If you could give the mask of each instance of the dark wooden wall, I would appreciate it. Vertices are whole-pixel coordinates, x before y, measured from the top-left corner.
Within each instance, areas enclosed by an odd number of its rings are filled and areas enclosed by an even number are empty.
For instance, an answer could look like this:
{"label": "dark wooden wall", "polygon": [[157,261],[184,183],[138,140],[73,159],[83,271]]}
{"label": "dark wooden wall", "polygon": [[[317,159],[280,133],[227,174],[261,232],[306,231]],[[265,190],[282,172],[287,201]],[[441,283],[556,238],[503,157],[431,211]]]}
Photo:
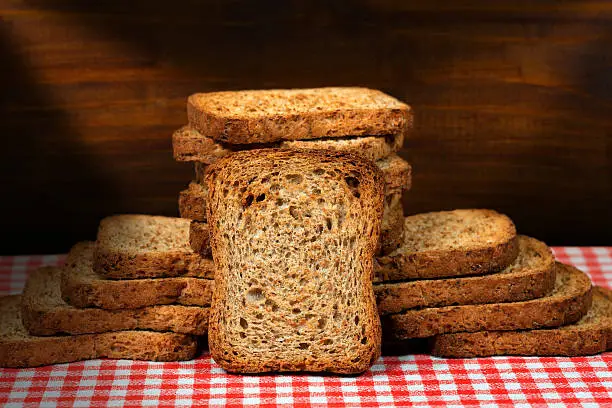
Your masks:
{"label": "dark wooden wall", "polygon": [[98,220],[106,215],[125,212],[176,215],[176,195],[191,178],[191,167],[172,160],[170,134],[185,121],[185,97],[192,92],[230,89],[362,85],[381,89],[413,105],[416,112],[416,129],[401,154],[414,165],[414,188],[405,196],[405,213],[460,207],[491,207],[512,215],[521,231],[555,244],[612,245],[611,135],[612,131],[612,1],[392,1],[316,2],[156,1],[0,0],[0,154],[2,201],[0,212],[1,253],[49,253],[66,251],[74,241],[93,238]]}

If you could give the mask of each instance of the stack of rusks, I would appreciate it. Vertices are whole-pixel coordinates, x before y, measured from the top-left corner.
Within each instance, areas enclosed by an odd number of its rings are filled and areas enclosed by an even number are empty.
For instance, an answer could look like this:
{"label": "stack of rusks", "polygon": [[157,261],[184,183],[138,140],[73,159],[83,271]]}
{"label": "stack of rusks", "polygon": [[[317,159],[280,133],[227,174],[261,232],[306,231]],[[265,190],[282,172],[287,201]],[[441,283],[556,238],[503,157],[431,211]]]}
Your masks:
{"label": "stack of rusks", "polygon": [[29,275],[23,294],[0,299],[0,366],[24,367],[102,357],[166,361],[192,359],[197,353],[197,340],[211,329],[211,354],[223,368],[237,372],[298,370],[352,373],[364,371],[380,354],[381,341],[416,347],[425,338],[427,351],[437,356],[464,357],[499,355],[586,355],[605,351],[612,346],[612,295],[608,289],[593,286],[584,272],[555,261],[552,251],[539,240],[518,234],[511,218],[492,210],[470,209],[403,216],[402,199],[411,186],[411,166],[396,153],[412,129],[412,111],[407,105],[379,91],[360,88],[325,88],[300,90],[224,92],[192,95],[188,100],[188,124],[173,134],[174,158],[195,164],[195,178],[179,196],[180,218],[143,215],[118,215],[101,220],[96,242],[80,242],[71,249],[63,268],[42,268]]}
{"label": "stack of rusks", "polygon": [[174,158],[178,161],[193,162],[195,166],[195,179],[179,196],[179,209],[181,217],[194,220],[190,240],[195,251],[207,255],[209,250],[203,235],[209,233],[205,227],[207,187],[203,181],[207,166],[237,151],[276,147],[290,149],[319,149],[354,153],[374,162],[383,174],[385,199],[378,254],[387,254],[400,246],[403,234],[403,218],[402,195],[411,188],[411,166],[397,154],[412,127],[412,113],[409,106],[379,91],[361,88],[318,88],[320,89],[265,91],[225,92],[192,95],[188,98],[187,111],[189,124],[173,133]]}
{"label": "stack of rusks", "polygon": [[63,268],[43,267],[30,274],[22,294],[0,298],[0,366],[25,367],[97,358],[117,358],[162,361],[190,360],[197,354],[197,337],[206,334],[213,286],[214,265],[212,260],[201,257],[190,249],[188,240],[189,221],[184,219],[142,215],[118,215],[104,219],[100,222],[96,242],[79,242],[70,250]]}

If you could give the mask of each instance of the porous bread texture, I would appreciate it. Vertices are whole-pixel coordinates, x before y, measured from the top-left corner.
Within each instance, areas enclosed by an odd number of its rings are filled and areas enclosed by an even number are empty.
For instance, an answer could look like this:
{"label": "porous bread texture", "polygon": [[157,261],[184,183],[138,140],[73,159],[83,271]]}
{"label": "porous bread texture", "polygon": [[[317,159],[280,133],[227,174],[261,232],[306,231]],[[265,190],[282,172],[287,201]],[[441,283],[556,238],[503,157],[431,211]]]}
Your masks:
{"label": "porous bread texture", "polygon": [[551,291],[555,284],[555,278],[554,257],[551,250],[544,243],[532,238],[524,236],[518,236],[519,253],[514,262],[498,273],[472,277],[420,280],[390,283],[379,283],[374,285],[379,314],[399,313],[404,310],[416,308],[510,302],[514,302],[542,297]]}
{"label": "porous bread texture", "polygon": [[516,302],[474,305],[449,306],[437,308],[428,308],[417,310],[407,310],[401,313],[386,316],[385,325],[385,332],[391,338],[399,340],[429,337],[441,334],[463,332],[520,330],[547,327],[555,327],[576,322],[587,312],[591,304],[591,282],[587,275],[572,266],[556,263],[556,286],[548,296],[531,300]]}
{"label": "porous bread texture", "polygon": [[379,91],[365,88],[349,87],[331,87],[311,89],[259,90],[202,93],[191,95],[187,103],[187,114],[190,125],[201,133],[217,141],[235,144],[268,143],[284,140],[297,140],[336,137],[372,135],[386,135],[404,133],[412,126],[412,113],[410,107],[394,98]]}
{"label": "porous bread texture", "polygon": [[[385,196],[380,239],[377,255],[382,255],[387,254],[398,248],[402,242],[404,222],[402,199],[402,192],[398,191]],[[190,186],[189,191],[181,192],[181,197],[184,197],[184,202],[201,203],[198,207],[189,205],[190,209],[197,208],[197,212],[190,210],[181,209],[181,216],[193,220],[190,226],[190,234],[189,232],[190,245],[193,251],[205,257],[210,257],[209,230],[207,224],[199,220],[206,219],[206,216],[197,218],[193,217],[201,213],[205,213],[206,207],[206,199],[207,191],[205,187],[198,191]]]}
{"label": "porous bread texture", "polygon": [[218,142],[213,139],[202,134],[189,126],[185,126],[174,132],[172,137],[173,143],[174,158],[178,161],[190,161],[210,164],[237,151],[276,147],[280,148],[315,149],[342,151],[356,154],[372,161],[382,159],[398,151],[403,144],[405,135],[401,133],[381,136],[363,136],[351,137],[351,136],[332,138],[300,140],[291,140],[274,143],[253,145],[249,144],[234,145]]}
{"label": "porous bread texture", "polygon": [[189,243],[189,235],[190,221],[186,219],[169,217],[145,215],[119,215],[104,218],[100,224],[94,254],[94,270],[102,276],[112,279],[133,279],[181,276],[211,278],[214,274],[214,261],[193,252]]}
{"label": "porous bread texture", "polygon": [[460,333],[436,336],[431,340],[431,352],[435,355],[445,357],[481,357],[497,355],[548,356],[579,356],[596,354],[612,349],[612,292],[608,289],[600,287],[593,287],[593,302],[587,314],[576,323],[552,329],[542,329],[504,332],[496,331],[484,331],[473,333]]}
{"label": "porous bread texture", "polygon": [[[409,190],[411,187],[412,179],[411,174],[412,170],[410,164],[396,154],[394,154],[382,160],[375,161],[375,163],[382,173],[384,182],[384,191],[385,195],[390,195],[395,193]],[[202,163],[195,163],[196,181],[201,184],[206,184],[205,177],[206,169],[208,166]]]}
{"label": "porous bread texture", "polygon": [[123,280],[113,280],[105,278],[93,271],[93,255],[95,244],[91,242],[82,242],[76,244],[69,253],[62,273],[61,288],[62,298],[69,304],[77,308],[94,307],[105,309],[132,309],[155,305],[172,304],[203,306],[209,306],[212,298],[212,290],[215,282],[211,279],[178,277],[170,278],[141,279]]}
{"label": "porous bread texture", "polygon": [[179,193],[179,213],[181,218],[186,218],[191,220],[206,221],[206,213],[207,191],[205,186],[196,182],[191,182],[187,189],[183,190]]}
{"label": "porous bread texture", "polygon": [[476,209],[463,209],[461,210],[434,212],[405,217],[403,242],[400,248],[386,256],[378,257],[375,269],[375,281],[389,281],[411,279],[429,279],[483,274],[500,271],[512,263],[516,257],[519,249],[515,225],[508,217],[492,210]]}
{"label": "porous bread texture", "polygon": [[21,297],[17,295],[0,297],[0,367],[24,368],[98,358],[125,359],[159,361],[175,361],[192,359],[196,355],[197,345],[196,339],[192,336],[173,333],[160,333],[148,331],[122,331],[89,335],[41,337],[30,335],[22,323],[21,312]]}
{"label": "porous bread texture", "polygon": [[237,153],[212,165],[206,179],[209,191],[208,217],[213,255],[217,265],[209,332],[209,347],[214,360],[227,371],[249,373],[272,371],[323,371],[341,373],[357,373],[365,371],[380,355],[380,325],[371,284],[373,255],[379,237],[383,200],[381,176],[372,163],[353,155],[333,152],[265,149]]}
{"label": "porous bread texture", "polygon": [[28,278],[22,297],[22,316],[24,325],[31,334],[41,336],[59,334],[82,334],[141,329],[164,332],[169,331],[186,334],[202,335],[206,333],[209,314],[209,308],[177,305],[163,305],[149,306],[137,309],[110,310],[95,308],[76,308],[66,303],[61,297],[61,269],[52,267],[43,267],[33,272]]}
{"label": "porous bread texture", "polygon": [[210,240],[210,231],[207,222],[195,221],[196,220],[192,221],[191,220],[189,237],[190,245],[193,251],[204,257],[211,257]]}

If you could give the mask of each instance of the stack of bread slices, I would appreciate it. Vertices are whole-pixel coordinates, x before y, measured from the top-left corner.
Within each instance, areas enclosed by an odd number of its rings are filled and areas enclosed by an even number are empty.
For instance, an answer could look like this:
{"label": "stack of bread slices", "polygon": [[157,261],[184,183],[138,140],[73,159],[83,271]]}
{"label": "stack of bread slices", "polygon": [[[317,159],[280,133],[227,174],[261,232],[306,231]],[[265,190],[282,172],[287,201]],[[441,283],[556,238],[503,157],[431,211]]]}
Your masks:
{"label": "stack of bread slices", "polygon": [[427,338],[429,350],[436,355],[448,357],[467,357],[501,355],[587,355],[606,351],[612,338],[612,295],[609,289],[593,287],[588,276],[576,268],[556,262],[551,250],[543,243],[533,238],[517,235],[514,224],[508,217],[490,210],[455,210],[406,217],[404,241],[400,248],[387,256],[378,257],[374,287],[379,313],[382,317],[384,339],[391,342]]}
{"label": "stack of bread slices", "polygon": [[197,353],[197,336],[206,334],[213,283],[214,265],[212,261],[193,252],[188,243],[189,221],[184,219],[142,215],[120,215],[107,218],[101,221],[96,242],[80,242],[71,249],[63,268],[43,267],[30,274],[22,294],[0,298],[0,366],[13,367],[26,367],[103,357],[164,361],[192,359]]}
{"label": "stack of bread slices", "polygon": [[409,106],[379,91],[363,88],[332,88],[248,91],[195,94],[190,96],[187,104],[188,124],[172,134],[175,160],[195,163],[195,180],[179,195],[179,209],[181,217],[193,220],[190,238],[192,249],[204,256],[210,256],[206,218],[206,188],[203,181],[207,166],[235,152],[270,147],[293,149],[317,149],[350,152],[372,160],[383,173],[385,198],[381,233],[378,254],[387,254],[398,248],[402,241],[404,223],[403,219],[402,194],[411,188],[411,166],[397,154],[412,126],[412,113]]}

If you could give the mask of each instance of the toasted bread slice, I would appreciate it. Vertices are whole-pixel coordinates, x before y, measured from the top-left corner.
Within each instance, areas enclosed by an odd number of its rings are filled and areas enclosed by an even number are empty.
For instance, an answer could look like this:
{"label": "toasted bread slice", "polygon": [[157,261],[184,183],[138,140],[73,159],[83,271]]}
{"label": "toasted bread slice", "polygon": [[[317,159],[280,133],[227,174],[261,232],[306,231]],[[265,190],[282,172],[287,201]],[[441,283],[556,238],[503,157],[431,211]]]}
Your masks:
{"label": "toasted bread slice", "polygon": [[214,260],[197,255],[191,248],[189,242],[190,221],[186,219],[168,217],[144,215],[118,215],[105,218],[100,223],[94,256],[94,270],[99,274],[110,279],[130,279],[183,276],[209,278],[214,276]]}
{"label": "toasted bread slice", "polygon": [[380,355],[380,324],[371,283],[373,257],[379,237],[383,203],[382,179],[378,169],[369,161],[353,155],[334,152],[266,149],[237,153],[212,165],[207,176],[210,201],[208,211],[213,256],[217,264],[209,333],[209,347],[215,361],[230,372],[302,371],[325,371],[341,373],[363,373]]}
{"label": "toasted bread slice", "polygon": [[491,210],[476,209],[435,212],[405,217],[403,242],[401,247],[387,256],[377,258],[377,264],[375,268],[376,281],[389,281],[411,279],[429,279],[481,274],[500,271],[512,263],[518,254],[518,241],[515,226],[508,217]]}
{"label": "toasted bread slice", "polygon": [[189,124],[201,133],[217,141],[235,144],[268,143],[283,140],[296,140],[352,136],[389,135],[403,133],[412,126],[412,113],[410,107],[394,98],[379,91],[365,88],[347,87],[331,87],[312,89],[259,90],[202,93],[192,95],[188,98],[187,109]]}
{"label": "toasted bread slice", "polygon": [[547,327],[555,327],[576,322],[587,312],[591,304],[591,283],[588,276],[574,267],[557,263],[555,288],[548,296],[531,300],[517,302],[474,305],[450,306],[417,310],[408,310],[398,314],[388,315],[385,327],[385,333],[398,340],[433,336],[441,334],[463,332],[520,330]]}
{"label": "toasted bread slice", "polygon": [[267,145],[234,145],[217,142],[213,139],[205,136],[189,126],[185,126],[175,132],[172,137],[173,143],[174,158],[178,161],[192,161],[210,164],[237,151],[259,148],[272,147],[300,149],[315,149],[341,151],[353,153],[373,161],[382,159],[398,151],[404,143],[404,132],[393,135],[378,136],[344,137],[333,138],[283,141]]}
{"label": "toasted bread slice", "polygon": [[44,267],[33,272],[28,278],[22,297],[22,314],[24,325],[31,334],[41,336],[59,334],[82,334],[141,329],[157,331],[170,331],[178,333],[199,335],[206,334],[209,311],[208,308],[192,306],[172,305],[151,306],[135,309],[110,310],[94,308],[88,308],[82,309],[71,306],[62,299],[61,292],[61,280],[62,270],[58,268]]}
{"label": "toasted bread slice", "polygon": [[[410,190],[412,179],[411,175],[412,169],[408,162],[395,154],[384,159],[376,161],[375,163],[379,168],[383,175],[385,190],[385,196],[399,192]],[[205,184],[204,178],[208,166],[202,163],[195,163],[195,177],[197,182],[201,184]]]}
{"label": "toasted bread slice", "polygon": [[579,356],[596,354],[612,349],[612,291],[601,287],[594,287],[592,305],[587,314],[576,323],[552,329],[542,329],[518,331],[484,331],[472,333],[461,333],[442,335],[434,337],[431,343],[431,350],[434,355],[446,357],[481,357],[497,355],[548,356]]}
{"label": "toasted bread slice", "polygon": [[380,314],[398,313],[404,310],[418,308],[494,303],[513,302],[532,299],[544,296],[554,288],[555,278],[554,257],[551,250],[543,243],[535,239],[524,236],[519,236],[519,253],[515,261],[501,272],[487,275],[470,277],[424,280],[389,283],[379,283],[374,285],[378,308]]}
{"label": "toasted bread slice", "polygon": [[177,277],[169,278],[121,280],[111,280],[103,277],[93,271],[93,255],[95,244],[91,242],[82,242],[77,244],[71,249],[63,269],[61,285],[62,298],[69,304],[77,308],[94,307],[105,309],[132,309],[155,305],[172,304],[203,306],[209,306],[212,298],[212,290],[215,282],[211,279]]}
{"label": "toasted bread slice", "polygon": [[191,182],[187,189],[181,191],[179,195],[179,211],[180,217],[198,221],[206,221],[206,213],[207,191],[205,185],[195,182]]}
{"label": "toasted bread slice", "polygon": [[158,361],[175,361],[192,359],[195,355],[197,350],[197,343],[195,337],[176,333],[161,333],[150,331],[122,331],[107,333],[72,336],[39,337],[29,334],[22,322],[21,313],[21,299],[19,295],[0,297],[0,367],[26,368],[31,367],[99,358],[124,359]]}

